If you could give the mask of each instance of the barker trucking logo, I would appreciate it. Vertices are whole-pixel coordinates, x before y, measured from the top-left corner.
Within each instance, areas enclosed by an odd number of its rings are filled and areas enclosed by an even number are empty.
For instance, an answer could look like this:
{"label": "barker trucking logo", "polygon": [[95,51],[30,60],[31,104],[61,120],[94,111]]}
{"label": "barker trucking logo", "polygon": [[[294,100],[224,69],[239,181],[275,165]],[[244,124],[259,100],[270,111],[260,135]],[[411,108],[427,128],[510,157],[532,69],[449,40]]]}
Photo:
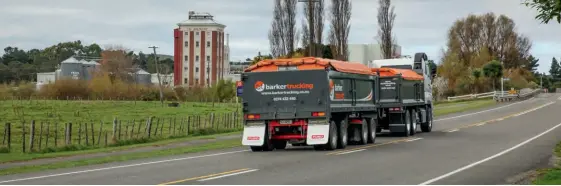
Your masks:
{"label": "barker trucking logo", "polygon": [[257,81],[254,85],[255,90],[259,92],[261,92],[265,90],[283,90],[304,89],[313,89],[314,85],[312,84],[301,83],[295,84],[266,84],[262,81]]}

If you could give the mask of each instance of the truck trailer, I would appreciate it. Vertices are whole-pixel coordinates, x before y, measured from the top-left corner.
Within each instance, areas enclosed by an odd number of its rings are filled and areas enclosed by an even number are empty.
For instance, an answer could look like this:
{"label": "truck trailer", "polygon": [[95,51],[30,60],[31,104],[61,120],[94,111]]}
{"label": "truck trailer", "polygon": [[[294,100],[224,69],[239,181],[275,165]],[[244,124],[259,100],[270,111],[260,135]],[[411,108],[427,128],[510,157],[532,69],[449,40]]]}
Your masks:
{"label": "truck trailer", "polygon": [[[242,144],[250,147],[252,151],[270,151],[276,149],[285,149],[288,143],[294,146],[311,145],[317,150],[326,150],[343,149],[350,143],[362,145],[375,142],[377,132],[386,129],[395,132],[411,134],[412,120],[424,122],[433,120],[427,117],[432,116],[426,108],[432,108],[422,99],[427,96],[417,96],[418,93],[408,93],[422,88],[423,80],[412,70],[383,67],[379,68],[370,68],[364,64],[311,57],[306,58],[274,59],[261,61],[245,70],[241,77],[243,88],[242,102],[244,117],[244,127]],[[394,84],[395,88],[380,90],[384,87],[392,87],[382,82]],[[424,117],[412,119],[414,115]]]}

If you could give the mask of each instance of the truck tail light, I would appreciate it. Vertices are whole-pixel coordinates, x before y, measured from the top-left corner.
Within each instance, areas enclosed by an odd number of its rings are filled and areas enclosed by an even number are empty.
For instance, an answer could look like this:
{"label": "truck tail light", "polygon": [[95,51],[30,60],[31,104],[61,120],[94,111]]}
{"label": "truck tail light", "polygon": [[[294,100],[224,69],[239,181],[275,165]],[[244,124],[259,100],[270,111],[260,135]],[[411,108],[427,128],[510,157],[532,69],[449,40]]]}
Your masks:
{"label": "truck tail light", "polygon": [[245,118],[248,119],[260,119],[260,114],[246,114]]}
{"label": "truck tail light", "polygon": [[312,116],[316,117],[320,117],[325,116],[325,112],[312,112]]}

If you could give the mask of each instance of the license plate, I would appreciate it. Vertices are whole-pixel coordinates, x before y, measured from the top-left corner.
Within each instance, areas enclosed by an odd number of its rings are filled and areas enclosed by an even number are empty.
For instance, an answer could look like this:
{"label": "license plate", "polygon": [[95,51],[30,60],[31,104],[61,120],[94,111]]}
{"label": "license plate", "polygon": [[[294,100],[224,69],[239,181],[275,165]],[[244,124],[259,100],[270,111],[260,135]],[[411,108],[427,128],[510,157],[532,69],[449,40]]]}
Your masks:
{"label": "license plate", "polygon": [[292,124],[292,120],[280,120],[280,124]]}

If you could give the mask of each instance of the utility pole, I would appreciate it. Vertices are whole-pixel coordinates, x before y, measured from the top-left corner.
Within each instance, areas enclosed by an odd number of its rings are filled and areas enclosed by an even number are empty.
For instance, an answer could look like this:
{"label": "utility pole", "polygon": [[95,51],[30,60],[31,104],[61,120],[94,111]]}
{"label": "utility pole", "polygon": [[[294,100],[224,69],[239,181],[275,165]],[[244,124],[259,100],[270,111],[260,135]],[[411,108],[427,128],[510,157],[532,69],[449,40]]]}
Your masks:
{"label": "utility pole", "polygon": [[159,68],[160,68],[156,52],[156,48],[159,48],[155,46],[151,46],[153,47],[148,47],[153,49],[154,58],[156,65],[156,70],[158,82],[159,91],[160,95],[160,100],[162,107],[163,105],[163,91],[161,81]]}
{"label": "utility pole", "polygon": [[316,3],[320,1],[318,0],[298,0],[298,2],[303,2],[308,3],[308,13],[309,31],[309,56],[315,56],[315,50],[314,38],[315,34],[314,27],[314,23],[313,18],[314,20],[313,12],[314,14],[313,8],[314,10],[314,4],[312,3]]}

